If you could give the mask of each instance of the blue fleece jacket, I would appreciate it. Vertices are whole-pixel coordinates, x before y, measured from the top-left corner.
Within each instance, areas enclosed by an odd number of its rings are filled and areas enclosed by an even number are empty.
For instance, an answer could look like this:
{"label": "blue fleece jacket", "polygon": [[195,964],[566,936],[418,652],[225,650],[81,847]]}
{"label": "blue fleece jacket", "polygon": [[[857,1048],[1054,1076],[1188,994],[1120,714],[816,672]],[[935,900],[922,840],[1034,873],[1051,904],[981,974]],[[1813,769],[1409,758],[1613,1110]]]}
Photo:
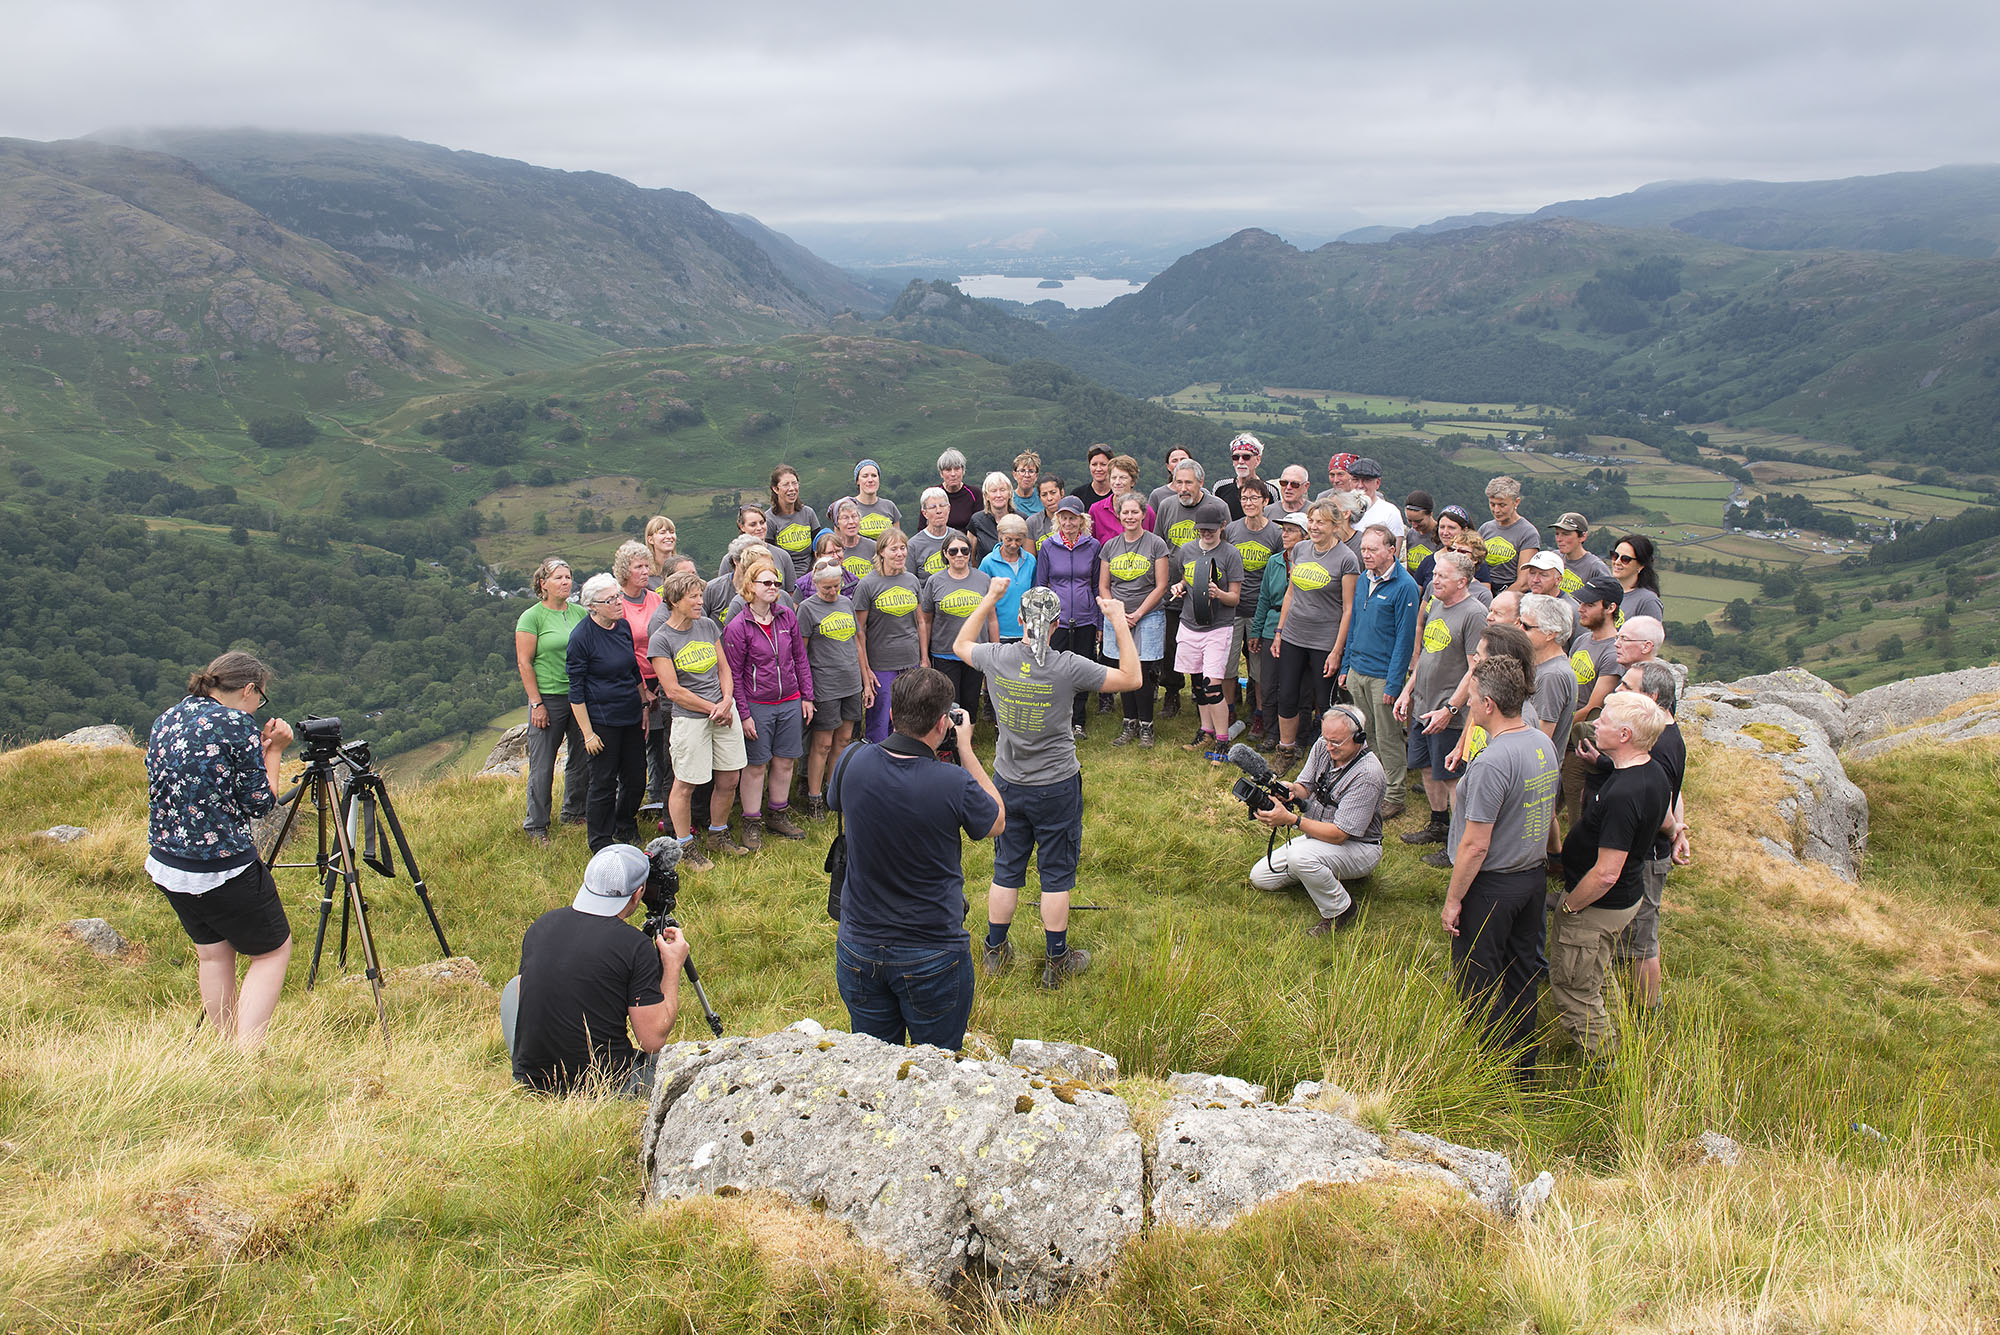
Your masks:
{"label": "blue fleece jacket", "polygon": [[1419,595],[1418,584],[1398,562],[1387,577],[1377,582],[1364,572],[1357,593],[1357,602],[1341,666],[1343,672],[1351,671],[1385,681],[1385,691],[1392,696],[1400,693],[1409,670]]}

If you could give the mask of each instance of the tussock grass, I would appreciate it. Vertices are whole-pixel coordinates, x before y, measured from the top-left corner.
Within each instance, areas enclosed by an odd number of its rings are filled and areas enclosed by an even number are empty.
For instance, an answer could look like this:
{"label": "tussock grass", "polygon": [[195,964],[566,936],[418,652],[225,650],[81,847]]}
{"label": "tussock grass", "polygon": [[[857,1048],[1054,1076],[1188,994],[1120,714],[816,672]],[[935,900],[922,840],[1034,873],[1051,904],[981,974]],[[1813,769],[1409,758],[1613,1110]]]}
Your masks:
{"label": "tussock grass", "polygon": [[[1855,769],[1875,798],[1875,844],[1860,887],[1780,866],[1755,845],[1775,819],[1757,768],[1696,747],[1690,784],[1700,862],[1668,886],[1668,1012],[1648,1021],[1621,1008],[1622,1055],[1596,1074],[1552,1041],[1544,1078],[1521,1089],[1464,1029],[1435,915],[1445,880],[1392,838],[1355,932],[1315,942],[1304,897],[1259,893],[1243,877],[1265,844],[1224,793],[1226,776],[1171,750],[1131,755],[1089,742],[1085,862],[1071,940],[1098,953],[1092,974],[1054,995],[1033,986],[1040,934],[1025,907],[1014,930],[1023,967],[980,989],[972,1025],[1005,1048],[1016,1036],[1086,1041],[1116,1055],[1141,1129],[1157,1126],[1170,1071],[1219,1071],[1266,1084],[1281,1100],[1300,1079],[1327,1082],[1324,1100],[1377,1127],[1407,1126],[1510,1152],[1523,1178],[1547,1166],[1559,1179],[1555,1206],[1524,1228],[1428,1190],[1305,1191],[1215,1234],[1161,1230],[1137,1243],[1111,1285],[1044,1312],[1002,1310],[973,1290],[946,1304],[906,1287],[835,1225],[777,1199],[754,1197],[642,1210],[633,1105],[604,1097],[526,1098],[508,1081],[491,990],[473,983],[391,982],[386,1048],[365,988],[342,982],[330,954],[317,991],[302,991],[318,900],[302,872],[280,874],[299,950],[268,1048],[246,1060],[196,1028],[191,948],[144,875],[144,782],[138,754],[36,746],[0,758],[0,1237],[0,1326],[11,1329],[812,1330],[1604,1330],[1980,1329],[1996,1322],[1994,974],[1981,959],[1999,922],[1990,848],[2000,747],[1969,746]],[[681,908],[712,996],[732,1032],[760,1032],[808,1015],[843,1028],[823,910],[822,837],[686,878]],[[519,783],[461,780],[396,793],[453,944],[496,986],[514,971],[524,924],[570,897],[588,855],[575,829],[539,850],[519,838]],[[364,881],[385,965],[414,965],[437,953],[407,882]],[[55,930],[81,916],[108,917],[137,947],[101,960]],[[1742,1168],[1694,1165],[1687,1142],[1712,1127],[1751,1147]],[[968,890],[977,924],[992,852],[968,847]],[[59,847],[34,834],[58,821],[89,826],[90,838]]]}

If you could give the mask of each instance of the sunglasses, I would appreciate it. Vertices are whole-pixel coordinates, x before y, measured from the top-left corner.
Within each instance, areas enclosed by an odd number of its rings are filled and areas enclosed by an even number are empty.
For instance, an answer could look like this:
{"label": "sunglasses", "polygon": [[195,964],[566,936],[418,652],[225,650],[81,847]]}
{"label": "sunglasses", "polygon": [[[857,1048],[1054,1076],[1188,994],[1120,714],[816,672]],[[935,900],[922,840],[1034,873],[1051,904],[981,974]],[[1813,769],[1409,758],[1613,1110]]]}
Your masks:
{"label": "sunglasses", "polygon": [[1258,456],[1245,452],[1230,455],[1233,461],[1240,461],[1253,460]]}
{"label": "sunglasses", "polygon": [[1632,562],[1637,560],[1636,556],[1623,552],[1614,552],[1611,559],[1615,562]]}
{"label": "sunglasses", "polygon": [[761,578],[753,581],[753,584],[760,587],[782,587],[783,583],[781,580],[772,578]]}
{"label": "sunglasses", "polygon": [[970,549],[965,547],[959,546],[946,549],[944,554],[948,557],[953,556],[970,556]]}

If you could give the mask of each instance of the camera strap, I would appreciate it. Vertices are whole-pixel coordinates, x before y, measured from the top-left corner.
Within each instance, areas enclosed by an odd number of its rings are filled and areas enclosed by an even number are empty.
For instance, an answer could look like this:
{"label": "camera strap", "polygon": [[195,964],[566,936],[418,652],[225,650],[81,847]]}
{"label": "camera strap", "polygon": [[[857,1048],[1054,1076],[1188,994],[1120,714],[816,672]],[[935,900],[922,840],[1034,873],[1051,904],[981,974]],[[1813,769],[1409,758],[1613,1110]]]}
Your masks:
{"label": "camera strap", "polygon": [[395,875],[394,856],[390,842],[379,823],[377,798],[373,791],[365,787],[356,792],[351,783],[348,790],[350,802],[349,833],[350,841],[363,862],[383,877],[393,879]]}

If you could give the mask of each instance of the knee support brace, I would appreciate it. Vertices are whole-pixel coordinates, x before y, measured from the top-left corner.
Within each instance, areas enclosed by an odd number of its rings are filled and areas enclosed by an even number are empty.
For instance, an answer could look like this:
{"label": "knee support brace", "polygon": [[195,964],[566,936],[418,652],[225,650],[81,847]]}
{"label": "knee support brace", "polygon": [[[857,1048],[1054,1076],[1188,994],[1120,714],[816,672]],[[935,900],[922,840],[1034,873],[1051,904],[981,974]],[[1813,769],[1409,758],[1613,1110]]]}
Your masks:
{"label": "knee support brace", "polygon": [[1192,677],[1192,697],[1197,706],[1218,704],[1222,702],[1224,695],[1222,684],[1216,680],[1197,674]]}

